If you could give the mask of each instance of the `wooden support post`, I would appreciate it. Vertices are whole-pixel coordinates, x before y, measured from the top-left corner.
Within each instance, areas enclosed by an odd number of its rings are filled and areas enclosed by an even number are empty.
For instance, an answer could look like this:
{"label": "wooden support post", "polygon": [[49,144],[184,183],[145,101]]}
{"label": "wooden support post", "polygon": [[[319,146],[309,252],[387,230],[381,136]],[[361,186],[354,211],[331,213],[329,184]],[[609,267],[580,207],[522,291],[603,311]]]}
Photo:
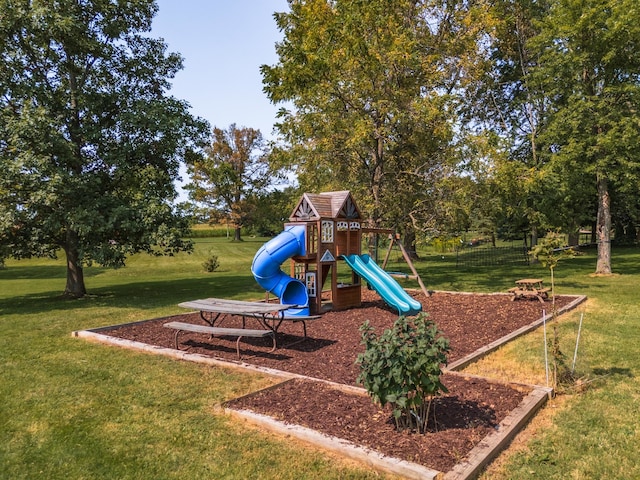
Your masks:
{"label": "wooden support post", "polygon": [[412,272],[415,276],[424,294],[429,298],[430,294],[426,288],[415,268],[411,259],[404,247],[402,243],[399,239],[396,239],[405,260],[409,266]]}
{"label": "wooden support post", "polygon": [[396,243],[400,249],[404,259],[410,268],[413,274],[410,278],[417,280],[418,283],[423,293],[428,297],[431,296],[429,292],[426,288],[413,263],[411,259],[403,245],[399,237],[399,234],[388,235],[390,240],[389,247],[386,254],[385,259],[382,265],[383,271],[386,267],[394,242]]}
{"label": "wooden support post", "polygon": [[388,229],[368,228],[362,228],[362,233],[371,233],[380,234],[385,233],[389,235],[390,243],[381,267],[385,271],[393,246],[394,242],[396,242],[402,253],[404,259],[410,268],[413,274],[414,275],[408,278],[416,279],[423,293],[429,298],[430,294],[426,288],[421,278],[417,272],[412,261],[400,240],[400,235]]}
{"label": "wooden support post", "polygon": [[389,234],[388,239],[389,237],[389,246],[386,253],[384,260],[382,264],[382,269],[385,270],[392,251],[393,246],[395,241],[395,236],[396,238],[398,234]]}

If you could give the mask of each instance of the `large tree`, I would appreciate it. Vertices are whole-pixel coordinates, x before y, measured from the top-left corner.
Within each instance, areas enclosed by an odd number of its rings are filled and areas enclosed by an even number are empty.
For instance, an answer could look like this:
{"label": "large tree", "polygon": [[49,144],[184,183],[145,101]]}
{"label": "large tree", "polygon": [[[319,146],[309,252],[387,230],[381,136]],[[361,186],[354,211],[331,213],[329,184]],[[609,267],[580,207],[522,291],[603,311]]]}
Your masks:
{"label": "large tree", "polygon": [[[530,39],[539,33],[538,22],[547,14],[549,1],[544,0],[497,0],[491,3],[485,26],[486,30],[484,58],[477,64],[483,73],[466,85],[468,95],[463,105],[464,126],[470,128],[465,140],[471,144],[466,149],[472,153],[479,143],[489,143],[496,146],[487,159],[492,168],[483,168],[484,162],[470,162],[470,172],[477,181],[486,184],[479,187],[478,193],[484,192],[488,197],[479,199],[472,215],[495,221],[494,227],[512,237],[530,231],[534,244],[538,229],[547,225],[541,202],[544,181],[540,170],[545,160],[541,152],[539,137],[544,126],[547,104],[543,96],[538,95],[538,86],[532,82],[529,76],[530,70],[537,66],[538,53],[529,46]],[[492,205],[492,212],[487,212],[487,205]],[[484,135],[476,133],[480,128],[484,131]],[[475,174],[478,166],[481,175]]]}
{"label": "large tree", "polygon": [[214,127],[212,144],[206,149],[206,155],[188,165],[191,182],[186,188],[190,191],[190,197],[197,202],[202,203],[221,213],[230,220],[234,228],[234,241],[241,241],[241,230],[251,219],[262,196],[278,177],[270,167],[268,160],[268,150],[260,131],[252,128],[238,127],[232,123],[227,130]]}
{"label": "large tree", "polygon": [[271,101],[284,104],[277,127],[285,140],[289,155],[279,155],[290,165],[295,165],[302,188],[348,188],[358,196],[360,206],[366,210],[374,226],[384,223],[410,230],[413,218],[422,223],[434,212],[423,199],[426,193],[448,170],[440,167],[447,161],[447,150],[452,139],[451,100],[464,70],[462,59],[475,48],[475,28],[467,2],[459,1],[450,2],[426,0],[370,0],[366,1],[320,0],[290,0],[290,12],[276,14],[275,19],[285,38],[276,47],[279,58],[277,65],[262,67],[264,88]]}
{"label": "large tree", "polygon": [[[599,260],[596,268],[599,273],[610,272],[610,237],[612,213],[621,210],[609,206],[613,193],[628,199],[623,193],[637,188],[637,151],[633,141],[638,129],[637,105],[638,63],[634,47],[639,35],[633,14],[635,4],[600,1],[497,0],[491,4],[492,20],[488,25],[486,74],[470,93],[466,111],[472,113],[472,127],[482,125],[493,133],[497,132],[508,147],[503,158],[496,162],[492,181],[497,187],[502,211],[514,213],[503,217],[511,226],[528,225],[533,235],[540,228],[562,228],[577,243],[579,227],[599,222]],[[627,231],[633,219],[629,218],[622,223]]]}
{"label": "large tree", "polygon": [[82,267],[95,262],[108,266],[122,266],[127,255],[140,251],[156,254],[170,254],[191,247],[181,239],[188,225],[171,204],[176,195],[173,182],[178,174],[179,162],[206,136],[207,125],[188,114],[188,104],[167,95],[170,80],[183,64],[177,54],[168,54],[164,43],[147,35],[157,8],[153,0],[64,0],[56,2],[41,0],[0,0],[0,193],[0,245],[14,257],[55,256],[59,248],[65,251],[67,263],[66,295],[82,297],[86,292]]}
{"label": "large tree", "polygon": [[640,116],[638,112],[640,101],[640,40],[639,6],[636,0],[557,0],[541,25],[541,31],[530,43],[539,53],[539,65],[529,73],[532,81],[539,85],[550,105],[548,122],[541,139],[550,153],[550,164],[562,172],[581,172],[583,183],[588,182],[595,186],[597,205],[596,227],[598,248],[596,274],[611,274],[612,189],[627,190],[632,183],[637,191],[640,166]]}

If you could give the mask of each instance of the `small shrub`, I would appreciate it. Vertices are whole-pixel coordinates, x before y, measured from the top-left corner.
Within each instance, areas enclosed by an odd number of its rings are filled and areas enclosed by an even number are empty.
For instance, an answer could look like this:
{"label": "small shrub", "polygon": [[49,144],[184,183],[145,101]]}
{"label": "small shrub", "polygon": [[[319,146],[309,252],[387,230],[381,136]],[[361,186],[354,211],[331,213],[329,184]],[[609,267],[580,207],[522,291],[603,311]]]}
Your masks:
{"label": "small shrub", "polygon": [[219,268],[220,264],[218,259],[218,255],[210,254],[208,258],[202,264],[205,271],[210,272],[210,273],[215,271]]}
{"label": "small shrub", "polygon": [[538,242],[538,244],[531,249],[531,255],[550,271],[551,287],[552,311],[553,337],[549,339],[546,348],[550,349],[551,353],[552,381],[552,387],[556,393],[561,386],[566,386],[575,383],[576,379],[573,371],[569,369],[565,362],[566,358],[565,354],[561,351],[557,328],[557,320],[558,314],[555,301],[555,285],[554,272],[559,263],[562,258],[576,256],[575,250],[571,248],[565,248],[564,236],[558,232],[548,232],[546,236]]}
{"label": "small shrub", "polygon": [[452,252],[459,246],[462,241],[461,237],[446,238],[448,237],[436,237],[431,242],[435,250],[440,253]]}
{"label": "small shrub", "polygon": [[362,341],[366,348],[365,352],[358,355],[356,362],[360,364],[361,372],[356,380],[362,384],[374,401],[383,407],[388,404],[392,407],[394,420],[398,429],[414,429],[422,434],[426,431],[432,400],[438,393],[448,391],[440,380],[441,366],[446,364],[449,342],[429,319],[426,314],[422,313],[412,320],[402,317],[398,318],[391,329],[387,329],[378,337],[367,320],[361,327]]}

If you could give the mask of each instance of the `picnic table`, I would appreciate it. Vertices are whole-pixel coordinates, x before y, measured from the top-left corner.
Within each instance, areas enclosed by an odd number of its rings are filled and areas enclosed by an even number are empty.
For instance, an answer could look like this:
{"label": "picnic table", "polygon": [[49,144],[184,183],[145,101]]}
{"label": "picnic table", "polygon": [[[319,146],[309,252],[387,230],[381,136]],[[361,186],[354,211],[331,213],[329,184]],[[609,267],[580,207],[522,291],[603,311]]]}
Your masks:
{"label": "picnic table", "polygon": [[179,303],[180,307],[199,311],[202,319],[212,327],[214,327],[216,322],[222,319],[222,315],[229,315],[242,316],[244,328],[244,318],[249,317],[257,318],[266,328],[271,329],[275,333],[284,319],[284,311],[290,308],[295,308],[296,305],[274,303],[242,301],[216,298],[208,298]]}
{"label": "picnic table", "polygon": [[543,303],[548,297],[548,293],[550,292],[550,288],[545,288],[543,285],[543,279],[535,278],[528,278],[515,281],[516,286],[508,290],[513,295],[511,300],[536,298]]}
{"label": "picnic table", "polygon": [[[273,340],[273,351],[276,347],[276,333],[284,321],[289,321],[303,324],[303,340],[307,338],[306,321],[316,319],[320,316],[285,316],[285,311],[291,308],[296,308],[296,305],[262,302],[253,302],[214,298],[208,298],[179,303],[180,307],[200,311],[200,317],[210,326],[195,326],[191,324],[180,322],[169,322],[163,326],[176,330],[175,340],[176,350],[178,346],[178,336],[181,331],[186,331],[224,336],[237,336],[236,346],[238,355],[240,358],[239,342],[242,337],[258,337],[271,336]],[[242,328],[224,328],[219,326],[226,315],[242,317]],[[263,326],[263,330],[245,329],[245,318],[254,318]]]}
{"label": "picnic table", "polygon": [[302,323],[303,327],[303,334],[306,338],[306,322],[312,320],[320,318],[320,315],[304,316],[299,315],[293,316],[285,316],[286,310],[293,308],[298,308],[298,305],[263,302],[255,302],[213,298],[203,299],[185,302],[178,304],[181,307],[200,311],[200,315],[203,320],[213,327],[218,320],[221,320],[221,315],[233,315],[242,317],[244,327],[246,318],[255,318],[266,328],[276,333],[283,322]]}

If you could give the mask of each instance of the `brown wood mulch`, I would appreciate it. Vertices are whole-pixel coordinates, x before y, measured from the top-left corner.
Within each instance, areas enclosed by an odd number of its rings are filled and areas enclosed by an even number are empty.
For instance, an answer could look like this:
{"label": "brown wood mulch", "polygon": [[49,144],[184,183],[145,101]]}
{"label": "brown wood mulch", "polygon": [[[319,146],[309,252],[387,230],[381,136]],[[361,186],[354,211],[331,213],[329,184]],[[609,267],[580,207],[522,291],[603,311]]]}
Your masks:
{"label": "brown wood mulch", "polygon": [[[521,386],[501,384],[482,379],[446,373],[442,380],[450,392],[434,400],[435,419],[431,419],[427,434],[396,431],[390,411],[374,405],[368,397],[335,389],[324,383],[307,380],[293,380],[271,389],[228,402],[229,408],[250,410],[293,424],[297,424],[371,448],[383,454],[421,464],[436,470],[447,472],[466,455],[512,411],[531,390]],[[354,360],[362,349],[359,327],[367,319],[379,334],[397,319],[397,314],[383,303],[376,294],[363,289],[363,305],[359,308],[325,313],[321,318],[307,323],[307,338],[302,340],[302,325],[285,322],[278,332],[278,350],[270,354],[271,343],[269,339],[246,338],[241,341],[242,362],[354,386],[359,369]],[[421,293],[413,294],[450,343],[449,363],[453,362],[506,335],[541,318],[544,309],[550,314],[551,303],[534,300],[511,301],[510,295],[460,294],[437,292],[427,298]],[[196,312],[103,330],[102,334],[174,349],[174,331],[161,326],[170,320],[205,324]],[[185,332],[180,335],[180,348],[189,352],[230,360],[237,360],[235,338],[218,337],[211,339],[205,335]],[[216,326],[242,327],[239,317],[226,317]],[[558,296],[556,302],[558,309],[573,301],[576,297]],[[247,328],[258,328],[257,319],[247,319]]]}

